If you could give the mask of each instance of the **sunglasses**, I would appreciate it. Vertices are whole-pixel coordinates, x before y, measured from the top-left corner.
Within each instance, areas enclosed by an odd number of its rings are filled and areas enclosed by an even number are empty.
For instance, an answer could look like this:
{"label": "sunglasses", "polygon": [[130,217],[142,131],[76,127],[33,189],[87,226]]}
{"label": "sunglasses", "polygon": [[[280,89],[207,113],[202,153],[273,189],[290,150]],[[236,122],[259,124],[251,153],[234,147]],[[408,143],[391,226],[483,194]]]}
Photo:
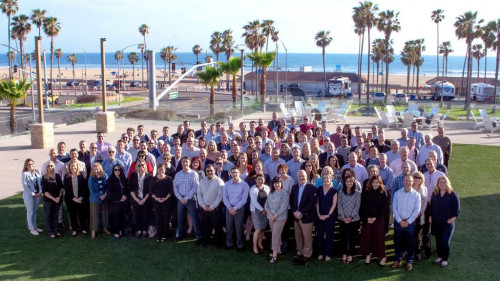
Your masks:
{"label": "sunglasses", "polygon": [[135,142],[139,142],[141,140],[136,139],[132,140]]}
{"label": "sunglasses", "polygon": [[415,179],[423,179],[420,177],[412,177]]}
{"label": "sunglasses", "polygon": [[108,151],[108,153],[115,153],[115,151]]}
{"label": "sunglasses", "polygon": [[136,167],[144,167],[144,165],[139,165]]}
{"label": "sunglasses", "polygon": [[222,165],[222,163],[216,163],[216,165]]}
{"label": "sunglasses", "polygon": [[97,149],[97,147],[89,147],[92,149]]}
{"label": "sunglasses", "polygon": [[116,171],[115,172],[117,171],[120,172],[122,171],[119,169],[115,169],[112,171]]}

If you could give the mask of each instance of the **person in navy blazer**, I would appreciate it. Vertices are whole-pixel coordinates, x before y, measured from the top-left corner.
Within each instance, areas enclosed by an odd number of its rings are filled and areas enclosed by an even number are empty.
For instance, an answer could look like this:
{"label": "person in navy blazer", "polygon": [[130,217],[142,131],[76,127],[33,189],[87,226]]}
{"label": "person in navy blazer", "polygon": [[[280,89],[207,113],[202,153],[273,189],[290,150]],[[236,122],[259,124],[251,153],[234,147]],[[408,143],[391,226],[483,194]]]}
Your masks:
{"label": "person in navy blazer", "polygon": [[297,250],[297,254],[294,258],[293,263],[295,265],[306,265],[312,255],[313,247],[313,240],[312,236],[313,230],[313,223],[316,218],[316,212],[315,205],[317,201],[317,191],[313,184],[307,184],[307,175],[304,170],[300,170],[297,175],[298,177],[298,184],[294,185],[292,188],[290,196],[290,205],[291,211],[294,217],[294,221],[295,237]]}

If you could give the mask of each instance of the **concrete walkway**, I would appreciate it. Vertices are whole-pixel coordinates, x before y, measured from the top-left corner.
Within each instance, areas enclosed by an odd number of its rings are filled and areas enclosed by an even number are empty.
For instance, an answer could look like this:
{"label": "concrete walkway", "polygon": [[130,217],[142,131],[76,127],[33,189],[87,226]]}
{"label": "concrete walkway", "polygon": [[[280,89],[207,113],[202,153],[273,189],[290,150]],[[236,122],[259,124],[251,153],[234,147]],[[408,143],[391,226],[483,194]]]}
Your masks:
{"label": "concrete walkway", "polygon": [[[48,160],[48,153],[49,149],[32,149],[30,135],[26,134],[9,137],[4,137],[0,138],[0,160],[3,164],[3,169],[0,169],[0,199],[6,198],[22,191],[22,187],[20,183],[21,173],[25,158],[33,158],[37,169],[41,169],[42,163]],[[488,145],[500,146],[500,133],[485,133],[483,129],[479,130],[472,130],[473,123],[465,121],[445,121],[446,134],[451,138],[453,143]],[[55,144],[62,140],[66,143],[68,153],[71,148],[78,148],[78,142],[85,139],[88,143],[96,141],[95,121],[88,121],[88,122],[66,126],[59,126],[55,128]],[[170,133],[175,133],[178,122],[132,119],[117,119],[115,131],[105,135],[105,141],[115,144],[117,140],[128,127],[136,128],[140,124],[144,125],[147,133],[154,128],[161,134],[163,126],[170,126]],[[368,131],[372,124],[376,122],[376,117],[348,117],[348,121],[352,127],[361,126],[363,131]],[[265,113],[255,113],[232,121],[236,127],[239,122],[243,121],[247,123],[252,120],[264,119],[266,123],[270,120],[271,112]],[[388,128],[386,133],[388,140],[400,137],[400,128]],[[329,123],[328,128],[331,132],[335,132],[335,123]],[[198,130],[200,125],[191,123],[191,127]],[[429,130],[423,130],[423,133],[431,133],[436,134],[435,128],[432,132]],[[339,125],[344,126],[340,122]]]}

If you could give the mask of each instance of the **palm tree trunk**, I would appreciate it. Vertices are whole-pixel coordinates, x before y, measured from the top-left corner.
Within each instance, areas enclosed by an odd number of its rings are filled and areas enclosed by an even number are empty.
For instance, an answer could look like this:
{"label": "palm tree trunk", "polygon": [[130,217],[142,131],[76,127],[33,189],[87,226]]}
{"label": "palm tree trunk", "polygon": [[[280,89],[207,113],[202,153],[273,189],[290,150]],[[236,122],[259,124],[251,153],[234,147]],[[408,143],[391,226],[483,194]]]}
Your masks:
{"label": "palm tree trunk", "polygon": [[261,82],[260,88],[261,96],[261,111],[264,111],[266,94],[266,67],[262,67]]}
{"label": "palm tree trunk", "polygon": [[323,64],[324,78],[324,89],[326,89],[327,85],[326,76],[325,59],[325,47],[323,47],[322,50],[322,60]]}
{"label": "palm tree trunk", "polygon": [[410,76],[410,70],[411,66],[410,63],[407,67],[407,84],[406,91],[408,94],[409,90]]}
{"label": "palm tree trunk", "polygon": [[164,64],[164,77],[163,81],[164,79],[164,84],[166,84],[166,80],[167,68],[167,62],[165,59]]}
{"label": "palm tree trunk", "polygon": [[467,116],[467,120],[470,120],[470,85],[472,73],[472,68],[471,49],[471,44],[468,44],[468,63],[467,76],[467,80],[466,87],[467,85],[466,94],[466,102]]}
{"label": "palm tree trunk", "polygon": [[20,45],[21,59],[21,77],[25,76],[24,75],[24,46],[22,38],[18,41],[20,41]]}
{"label": "palm tree trunk", "polygon": [[144,77],[144,48],[142,48],[141,51],[141,74],[142,72],[141,81],[141,89],[143,89]]}
{"label": "palm tree trunk", "polygon": [[59,81],[60,89],[62,89],[61,80],[60,64],[60,58],[58,58],[58,71]]}
{"label": "palm tree trunk", "polygon": [[73,80],[75,80],[75,64],[76,63],[72,62],[72,70]]}
{"label": "palm tree trunk", "polygon": [[233,104],[233,108],[236,108],[237,91],[236,80],[236,74],[233,74],[232,77],[232,96]]}
{"label": "palm tree trunk", "polygon": [[168,70],[169,76],[169,84],[170,86],[172,82],[171,81],[171,59],[168,60],[169,64],[169,68]]}
{"label": "palm tree trunk", "polygon": [[440,76],[444,77],[445,75],[445,57],[443,54],[442,63],[442,75]]}
{"label": "palm tree trunk", "polygon": [[212,84],[211,87],[210,97],[209,101],[210,105],[210,116],[214,116],[215,112],[215,88],[214,90],[215,85]]}
{"label": "palm tree trunk", "polygon": [[[50,67],[50,82],[54,87],[53,82],[53,66],[54,48],[54,43],[53,36],[51,36],[51,53],[50,58],[51,62]],[[52,99],[52,106],[54,106],[54,99]],[[74,73],[74,70],[73,71]],[[74,77],[74,74],[73,75]]]}
{"label": "palm tree trunk", "polygon": [[370,28],[368,27],[367,33],[368,37],[368,41],[367,48],[368,46],[367,59],[367,82],[366,93],[367,105],[367,109],[369,106],[369,102],[370,84],[370,49],[371,45],[370,36]]}
{"label": "palm tree trunk", "polygon": [[379,61],[377,61],[377,68],[376,81],[377,87],[378,89],[379,81]]}
{"label": "palm tree trunk", "polygon": [[417,77],[416,90],[416,94],[418,97],[419,91],[419,72],[420,66],[417,65]]}
{"label": "palm tree trunk", "polygon": [[[467,48],[466,55],[464,60],[462,76],[461,81],[461,93],[463,96],[464,92],[464,81],[465,71],[467,63],[468,53],[468,46]],[[464,110],[466,110],[466,106],[464,103]]]}
{"label": "palm tree trunk", "polygon": [[16,101],[17,100],[13,99],[10,104],[10,126],[11,134],[15,134],[17,132],[17,128],[16,111]]}
{"label": "palm tree trunk", "polygon": [[[8,19],[8,45],[9,47],[8,54],[11,50],[11,28],[10,30],[11,24],[11,17],[9,14]],[[9,57],[9,79],[12,80],[12,63]]]}
{"label": "palm tree trunk", "polygon": [[135,81],[135,63],[131,64],[133,65],[133,84]]}
{"label": "palm tree trunk", "polygon": [[388,86],[389,70],[389,63],[388,59],[389,55],[388,42],[388,40],[386,40],[386,60],[385,65],[386,63],[385,83],[385,90],[386,96],[385,94],[386,105],[387,103],[387,98],[389,94],[388,90]]}
{"label": "palm tree trunk", "polygon": [[363,56],[364,38],[364,31],[362,35],[362,36],[360,52],[360,57],[358,69],[358,77],[359,81],[358,86],[358,102],[361,106],[361,89],[362,73],[362,60]]}
{"label": "palm tree trunk", "polygon": [[480,73],[479,75],[480,69],[480,59],[478,56],[477,61],[477,67],[478,65],[477,72],[477,77],[479,80],[479,77]]}
{"label": "palm tree trunk", "polygon": [[437,54],[436,61],[437,77],[436,81],[440,80],[439,79],[439,22],[435,23],[437,24]]}
{"label": "palm tree trunk", "polygon": [[484,58],[485,62],[484,69],[484,76],[483,83],[487,82],[486,81],[487,67],[487,49],[489,49],[485,47],[485,54]]}

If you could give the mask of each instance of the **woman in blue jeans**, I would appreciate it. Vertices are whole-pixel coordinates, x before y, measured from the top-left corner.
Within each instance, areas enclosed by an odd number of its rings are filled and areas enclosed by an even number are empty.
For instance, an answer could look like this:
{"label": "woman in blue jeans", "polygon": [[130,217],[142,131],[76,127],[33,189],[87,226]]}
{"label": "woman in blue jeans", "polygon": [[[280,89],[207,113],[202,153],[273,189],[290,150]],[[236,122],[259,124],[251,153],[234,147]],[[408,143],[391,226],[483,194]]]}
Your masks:
{"label": "woman in blue jeans", "polygon": [[31,234],[36,236],[44,230],[37,227],[36,220],[36,213],[38,209],[40,202],[42,193],[41,184],[41,176],[37,169],[35,171],[34,162],[32,159],[29,158],[25,160],[23,169],[22,174],[21,182],[23,187],[23,200],[26,207],[27,213],[27,221],[29,230]]}
{"label": "woman in blue jeans", "polygon": [[455,227],[455,221],[460,212],[460,203],[458,195],[454,192],[450,182],[446,175],[439,178],[431,198],[431,211],[430,221],[432,234],[434,234],[436,239],[437,257],[434,261],[435,264],[440,264],[441,268],[448,265],[448,261],[450,249],[450,243]]}

